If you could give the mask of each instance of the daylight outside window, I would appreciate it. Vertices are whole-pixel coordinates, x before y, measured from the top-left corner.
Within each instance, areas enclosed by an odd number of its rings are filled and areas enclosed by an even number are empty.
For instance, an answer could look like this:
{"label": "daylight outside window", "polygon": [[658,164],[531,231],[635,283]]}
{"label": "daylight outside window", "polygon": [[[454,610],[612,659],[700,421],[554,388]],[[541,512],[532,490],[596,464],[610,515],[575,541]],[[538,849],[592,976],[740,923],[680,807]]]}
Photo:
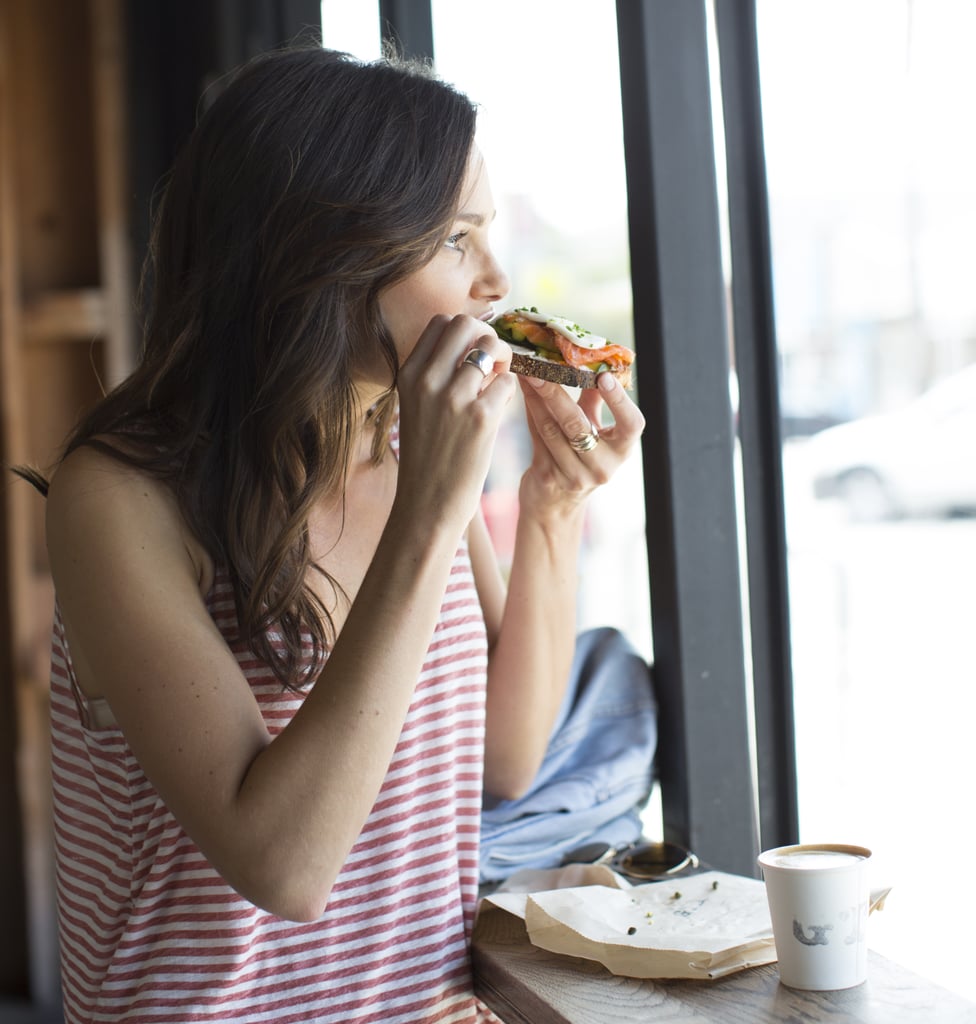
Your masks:
{"label": "daylight outside window", "polygon": [[876,868],[893,887],[886,909],[870,918],[871,947],[963,995],[976,996],[969,960],[974,901],[966,875],[955,871],[974,842],[971,693],[976,677],[976,517],[976,134],[970,129],[976,78],[971,51],[976,32],[976,7],[968,0],[758,0],[760,65],[772,229],[773,273],[780,363],[801,839],[861,843],[875,849]]}

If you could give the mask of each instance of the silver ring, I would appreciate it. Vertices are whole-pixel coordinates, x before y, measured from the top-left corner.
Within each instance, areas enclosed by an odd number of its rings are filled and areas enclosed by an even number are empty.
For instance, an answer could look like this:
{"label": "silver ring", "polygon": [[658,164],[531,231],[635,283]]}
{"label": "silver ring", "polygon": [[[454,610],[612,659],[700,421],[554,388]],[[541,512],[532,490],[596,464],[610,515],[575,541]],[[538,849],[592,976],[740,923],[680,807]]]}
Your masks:
{"label": "silver ring", "polygon": [[491,355],[485,351],[477,348],[473,348],[463,357],[462,364],[466,364],[476,367],[486,378],[493,369],[495,362]]}
{"label": "silver ring", "polygon": [[568,441],[572,449],[578,453],[583,453],[591,451],[596,447],[599,441],[599,437],[595,431],[591,431],[576,436]]}

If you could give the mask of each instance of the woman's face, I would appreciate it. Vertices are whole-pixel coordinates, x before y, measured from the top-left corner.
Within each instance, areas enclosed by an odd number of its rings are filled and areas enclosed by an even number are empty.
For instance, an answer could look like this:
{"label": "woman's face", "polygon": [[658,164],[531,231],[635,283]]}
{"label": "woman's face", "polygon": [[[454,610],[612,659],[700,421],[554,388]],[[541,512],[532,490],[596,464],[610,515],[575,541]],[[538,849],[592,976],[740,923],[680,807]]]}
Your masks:
{"label": "woman's face", "polygon": [[463,314],[487,320],[492,316],[495,303],[506,295],[510,286],[509,279],[493,255],[488,240],[489,228],[495,214],[494,203],[483,159],[479,151],[473,149],[462,190],[460,207],[456,214],[450,237],[430,262],[381,293],[379,301],[381,315],[394,341],[401,364],[405,360],[432,317],[438,314],[454,315]]}

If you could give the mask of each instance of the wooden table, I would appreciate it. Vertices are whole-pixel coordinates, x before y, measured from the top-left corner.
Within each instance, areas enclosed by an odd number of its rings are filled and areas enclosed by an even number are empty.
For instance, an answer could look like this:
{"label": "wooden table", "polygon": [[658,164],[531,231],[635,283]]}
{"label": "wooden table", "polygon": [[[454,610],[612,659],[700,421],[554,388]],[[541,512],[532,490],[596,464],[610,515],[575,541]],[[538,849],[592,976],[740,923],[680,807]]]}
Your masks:
{"label": "wooden table", "polygon": [[507,1024],[694,1024],[882,1024],[976,1024],[976,1005],[931,983],[873,952],[869,954],[869,979],[863,986],[843,991],[820,993],[794,991],[779,984],[776,964],[748,969],[715,981],[649,981],[617,977],[595,962],[548,953],[507,929],[481,931],[473,948],[476,988],[481,999]]}

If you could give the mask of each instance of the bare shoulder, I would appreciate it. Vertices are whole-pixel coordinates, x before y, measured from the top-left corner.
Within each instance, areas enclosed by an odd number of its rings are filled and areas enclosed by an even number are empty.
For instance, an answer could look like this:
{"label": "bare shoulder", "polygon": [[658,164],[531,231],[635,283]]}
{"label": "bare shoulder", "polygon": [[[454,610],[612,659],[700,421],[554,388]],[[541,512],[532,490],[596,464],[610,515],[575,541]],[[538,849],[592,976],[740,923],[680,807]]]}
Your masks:
{"label": "bare shoulder", "polygon": [[[48,493],[46,532],[51,571],[79,685],[89,697],[109,697],[117,715],[128,681],[144,671],[139,662],[146,652],[166,649],[165,637],[196,630],[209,633],[209,620],[202,597],[213,573],[201,545],[192,538],[169,487],[149,475],[93,448],[79,448],[66,457],[53,476]],[[166,661],[160,652],[154,661],[163,671]]]}
{"label": "bare shoulder", "polygon": [[98,508],[107,515],[121,502],[128,502],[137,497],[150,505],[165,505],[168,488],[145,473],[95,448],[82,446],[69,454],[58,467],[51,481],[49,493],[49,511],[56,519],[61,515],[70,516],[80,502],[84,510]]}
{"label": "bare shoulder", "polygon": [[162,558],[184,564],[202,586],[212,574],[210,560],[181,516],[174,495],[164,483],[94,448],[80,447],[67,456],[54,474],[49,489],[46,514],[47,541],[56,583],[60,572],[97,558],[102,565],[111,565],[116,558],[131,559],[137,551],[139,560]]}

